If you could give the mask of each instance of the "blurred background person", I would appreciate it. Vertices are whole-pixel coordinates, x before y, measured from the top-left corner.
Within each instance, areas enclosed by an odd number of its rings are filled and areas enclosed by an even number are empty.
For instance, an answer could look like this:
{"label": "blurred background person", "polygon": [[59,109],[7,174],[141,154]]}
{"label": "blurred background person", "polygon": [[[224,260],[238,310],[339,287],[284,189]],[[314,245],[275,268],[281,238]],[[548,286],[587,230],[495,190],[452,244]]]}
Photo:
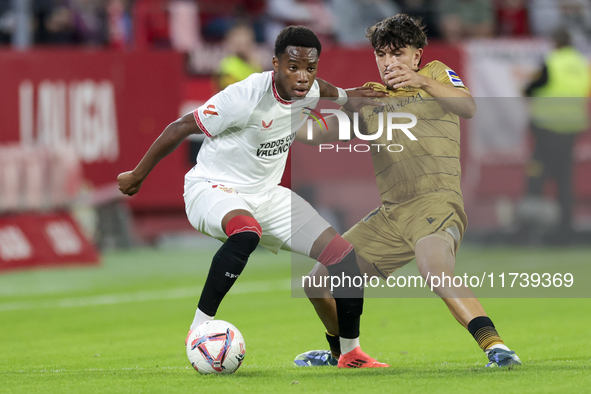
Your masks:
{"label": "blurred background person", "polygon": [[439,0],[439,5],[440,27],[444,39],[451,43],[457,43],[463,39],[492,37],[494,30],[494,14],[491,0]]}
{"label": "blurred background person", "polygon": [[73,17],[76,41],[86,45],[105,45],[108,41],[107,16],[105,5],[103,0],[70,0],[69,5]]}
{"label": "blurred background person", "polygon": [[591,2],[587,0],[565,0],[561,2],[561,25],[566,27],[572,39],[572,45],[580,50],[591,50]]}
{"label": "blurred background person", "polygon": [[525,0],[498,0],[495,2],[496,24],[496,33],[498,36],[509,37],[522,37],[530,35],[529,28],[527,1]]}
{"label": "blurred background person", "polygon": [[108,40],[106,11],[103,2],[99,0],[35,0],[34,4],[35,30],[35,42],[39,44],[58,45],[73,45],[77,44],[92,45],[104,45]]}
{"label": "blurred background person", "polygon": [[266,0],[199,0],[198,2],[203,35],[206,41],[213,42],[219,42],[223,40],[231,29],[238,23],[243,23],[250,24],[253,28],[255,32],[256,40],[260,42],[264,41],[264,17],[266,4]]}
{"label": "blurred background person", "polygon": [[365,33],[366,29],[375,23],[388,17],[399,13],[400,9],[394,1],[388,0],[332,0],[330,3],[330,9],[337,23],[335,23],[335,35],[338,43],[345,46],[360,45],[366,45]]}
{"label": "blurred background person", "polygon": [[[326,1],[320,0],[267,0],[266,12],[268,20],[266,24],[265,33],[267,45],[272,47],[277,36],[284,27],[291,25],[303,25],[313,30],[325,47],[331,44],[334,38],[334,29],[333,16]],[[348,0],[338,0],[339,6],[344,8],[345,4]],[[346,25],[346,21],[341,23]]]}
{"label": "blurred background person", "polygon": [[438,22],[437,0],[399,0],[400,10],[401,13],[405,13],[414,17],[420,17],[425,27],[426,32],[429,39],[436,39],[440,37]]}
{"label": "blurred background person", "polygon": [[527,181],[527,199],[542,198],[546,181],[551,178],[556,182],[558,202],[560,207],[560,223],[553,233],[553,240],[557,242],[567,242],[573,234],[572,219],[573,193],[572,189],[573,151],[576,135],[589,127],[588,100],[581,98],[588,97],[591,91],[591,70],[585,56],[572,46],[571,36],[566,28],[560,28],[553,33],[555,48],[547,57],[542,68],[526,89],[526,96],[533,97],[531,109],[531,129],[535,142],[534,150],[526,171]]}
{"label": "blurred background person", "polygon": [[76,33],[74,16],[74,12],[65,1],[55,0],[37,0],[35,4],[37,23],[36,37],[35,42],[39,44],[59,45],[68,44],[72,44],[76,42]]}
{"label": "blurred background person", "polygon": [[565,28],[571,35],[574,46],[581,50],[590,48],[591,32],[591,3],[587,0],[530,0],[528,5],[529,21],[533,35],[551,38],[553,32],[560,27]]}
{"label": "blurred background person", "polygon": [[232,84],[245,79],[249,76],[254,73],[262,72],[263,70],[257,55],[258,50],[254,31],[249,25],[243,24],[238,24],[229,31],[224,42],[228,55],[221,60],[216,77],[218,90],[222,90]]}
{"label": "blurred background person", "polygon": [[169,0],[136,0],[134,5],[133,16],[133,27],[134,45],[136,49],[144,50],[151,48],[170,48],[169,25],[168,4]]}
{"label": "blurred background person", "polygon": [[108,0],[106,10],[107,16],[108,42],[110,47],[116,49],[122,49],[126,48],[130,45],[132,36],[132,21],[129,9],[130,4],[128,0]]}
{"label": "blurred background person", "polygon": [[199,6],[195,0],[171,0],[168,7],[169,15],[169,23],[170,29],[169,33],[171,45],[173,49],[179,52],[187,52],[202,47],[202,41]]}
{"label": "blurred background person", "polygon": [[0,0],[0,45],[5,45],[10,44],[12,35],[15,25],[14,15],[12,11],[11,0]]}

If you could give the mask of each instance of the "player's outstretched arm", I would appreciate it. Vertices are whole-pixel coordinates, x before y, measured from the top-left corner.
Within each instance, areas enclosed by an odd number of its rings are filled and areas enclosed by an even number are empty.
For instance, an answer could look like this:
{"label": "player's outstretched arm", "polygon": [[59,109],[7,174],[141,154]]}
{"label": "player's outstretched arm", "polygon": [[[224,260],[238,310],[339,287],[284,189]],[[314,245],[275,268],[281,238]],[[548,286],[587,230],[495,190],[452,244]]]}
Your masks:
{"label": "player's outstretched arm", "polygon": [[427,77],[423,77],[426,79],[423,89],[433,97],[444,109],[461,117],[461,118],[468,119],[472,118],[476,112],[476,103],[470,93],[452,86],[446,85],[436,80]]}
{"label": "player's outstretched arm", "polygon": [[476,111],[476,104],[470,93],[453,86],[447,85],[426,76],[419,74],[406,65],[399,62],[393,62],[386,70],[384,77],[384,81],[389,88],[396,89],[408,86],[422,89],[437,100],[440,105],[448,111],[453,113],[465,119],[472,118]]}
{"label": "player's outstretched arm", "polygon": [[320,97],[325,98],[335,98],[335,99],[339,97],[339,92],[338,88],[328,82],[323,80],[324,79],[316,78],[317,83],[318,82],[320,93]]}
{"label": "player's outstretched arm", "polygon": [[361,87],[348,89],[344,90],[336,87],[331,84],[330,83],[319,78],[315,78],[318,82],[320,90],[320,98],[332,98],[339,99],[343,100],[343,105],[347,100],[347,99],[352,97],[365,98],[378,98],[385,97],[388,95],[383,92],[377,91],[370,87]]}
{"label": "player's outstretched arm", "polygon": [[168,125],[152,145],[134,170],[121,173],[117,178],[119,184],[119,188],[122,193],[130,196],[136,194],[139,190],[143,182],[158,162],[177,148],[185,138],[192,134],[202,133],[195,121],[193,113],[189,113]]}

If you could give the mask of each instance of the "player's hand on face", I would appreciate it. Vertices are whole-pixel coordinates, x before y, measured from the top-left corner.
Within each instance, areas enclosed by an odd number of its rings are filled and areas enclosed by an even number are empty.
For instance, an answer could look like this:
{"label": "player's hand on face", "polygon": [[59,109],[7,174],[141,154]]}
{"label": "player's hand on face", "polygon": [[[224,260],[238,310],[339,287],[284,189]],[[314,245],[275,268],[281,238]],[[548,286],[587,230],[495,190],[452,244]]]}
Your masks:
{"label": "player's hand on face", "polygon": [[130,171],[119,174],[117,178],[119,186],[119,190],[124,194],[131,196],[135,194],[140,190],[143,180],[138,178],[137,176],[133,174],[133,171]]}
{"label": "player's hand on face", "polygon": [[374,100],[376,98],[383,98],[388,96],[387,93],[375,90],[371,87],[360,87],[356,88],[346,89],[347,94],[349,99],[348,100],[344,107],[346,109],[353,112],[359,111],[362,107],[367,106],[383,106],[384,103]]}
{"label": "player's hand on face", "polygon": [[416,88],[420,88],[422,85],[424,77],[413,70],[408,65],[398,62],[394,62],[387,67],[384,73],[384,79],[387,86],[393,89],[409,86]]}

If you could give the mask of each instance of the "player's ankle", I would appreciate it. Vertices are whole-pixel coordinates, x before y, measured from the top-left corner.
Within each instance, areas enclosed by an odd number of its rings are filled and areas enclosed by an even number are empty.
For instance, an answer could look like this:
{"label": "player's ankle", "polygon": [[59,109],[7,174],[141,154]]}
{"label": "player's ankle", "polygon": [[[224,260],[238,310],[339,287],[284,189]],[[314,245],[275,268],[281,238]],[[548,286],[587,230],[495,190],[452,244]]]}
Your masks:
{"label": "player's ankle", "polygon": [[212,316],[208,315],[199,309],[197,309],[194,319],[190,327],[190,331],[195,329],[201,324],[207,321],[210,321],[214,319],[214,316]]}
{"label": "player's ankle", "polygon": [[359,337],[355,338],[346,338],[340,337],[341,354],[344,355],[350,352],[359,347],[360,347],[359,341]]}
{"label": "player's ankle", "polygon": [[340,337],[331,333],[327,330],[326,329],[325,334],[331,353],[332,357],[333,357],[338,360],[340,356],[341,352],[340,347]]}
{"label": "player's ankle", "polygon": [[485,349],[485,353],[487,353],[488,354],[491,350],[496,349],[502,349],[508,351],[510,351],[510,347],[509,349],[505,344],[496,344],[489,347],[490,348]]}

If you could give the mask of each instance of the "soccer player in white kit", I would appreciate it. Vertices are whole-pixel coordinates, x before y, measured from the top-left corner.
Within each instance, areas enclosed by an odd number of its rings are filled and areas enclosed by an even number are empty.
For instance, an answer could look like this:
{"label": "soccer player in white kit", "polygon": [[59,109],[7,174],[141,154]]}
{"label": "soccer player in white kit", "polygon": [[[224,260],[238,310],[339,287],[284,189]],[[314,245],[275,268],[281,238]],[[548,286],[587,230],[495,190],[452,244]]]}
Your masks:
{"label": "soccer player in white kit", "polygon": [[[278,185],[284,170],[290,145],[295,140],[312,144],[338,139],[337,127],[330,127],[322,135],[316,127],[313,141],[307,140],[306,123],[308,110],[315,107],[320,97],[335,97],[337,103],[344,104],[348,96],[365,97],[383,97],[382,93],[366,88],[351,89],[347,92],[315,77],[322,45],[310,29],[299,26],[289,26],[277,36],[273,61],[274,71],[255,74],[215,95],[202,106],[169,125],[154,143],[134,170],[119,174],[118,179],[121,191],[129,196],[137,193],[148,174],[159,161],[174,150],[189,134],[204,133],[207,137],[197,157],[197,165],[185,175],[184,197],[188,219],[197,230],[224,242],[213,259],[190,331],[203,322],[213,319],[222,300],[243,270],[251,253],[259,244],[276,253],[281,249],[295,252],[311,257],[326,266],[331,276],[359,276],[360,272],[352,245],[346,241],[305,201],[290,190]],[[363,289],[344,284],[334,289],[337,310],[342,358],[337,366],[346,368],[387,367],[362,352],[359,346],[359,326],[363,303]],[[336,126],[336,119],[326,118]]]}

